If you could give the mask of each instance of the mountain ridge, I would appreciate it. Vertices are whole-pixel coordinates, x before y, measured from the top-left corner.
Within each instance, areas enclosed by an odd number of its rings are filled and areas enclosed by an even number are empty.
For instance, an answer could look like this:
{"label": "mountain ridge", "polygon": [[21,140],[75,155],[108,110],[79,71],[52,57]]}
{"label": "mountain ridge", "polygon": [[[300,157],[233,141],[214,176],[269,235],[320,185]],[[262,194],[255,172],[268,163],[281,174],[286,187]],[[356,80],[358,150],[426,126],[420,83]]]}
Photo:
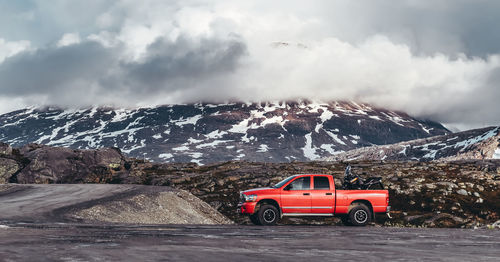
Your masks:
{"label": "mountain ridge", "polygon": [[19,147],[30,143],[34,143],[82,149],[93,149],[105,147],[117,147],[130,156],[160,162],[195,162],[199,164],[235,160],[274,162],[309,161],[366,146],[388,144],[420,138],[451,133],[445,127],[435,122],[419,120],[401,112],[392,111],[354,102],[340,102],[320,103],[308,101],[290,101],[284,102],[210,104],[211,103],[182,104],[130,109],[106,107],[95,107],[83,109],[61,109],[53,107],[24,109],[0,115],[0,141]]}

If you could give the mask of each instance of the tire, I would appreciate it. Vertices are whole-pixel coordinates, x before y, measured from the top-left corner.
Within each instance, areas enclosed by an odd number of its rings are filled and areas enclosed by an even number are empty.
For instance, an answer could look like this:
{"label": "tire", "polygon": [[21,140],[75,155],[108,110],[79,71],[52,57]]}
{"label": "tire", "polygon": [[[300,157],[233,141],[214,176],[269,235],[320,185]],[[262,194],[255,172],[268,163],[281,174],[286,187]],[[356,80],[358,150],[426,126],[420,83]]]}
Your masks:
{"label": "tire", "polygon": [[251,215],[250,214],[249,218],[251,222],[255,225],[261,225],[261,224],[258,218],[258,214],[256,213]]}
{"label": "tire", "polygon": [[345,215],[341,216],[340,215],[341,222],[342,220],[343,225],[347,226],[351,226],[352,225],[349,220],[349,216]]}
{"label": "tire", "polygon": [[359,203],[350,210],[349,215],[349,219],[350,223],[354,226],[366,226],[367,224],[371,222],[371,212],[369,208],[364,204]]}
{"label": "tire", "polygon": [[275,206],[271,205],[262,205],[257,213],[257,215],[258,219],[261,225],[267,226],[271,225],[275,225],[279,219],[279,212],[277,208]]}

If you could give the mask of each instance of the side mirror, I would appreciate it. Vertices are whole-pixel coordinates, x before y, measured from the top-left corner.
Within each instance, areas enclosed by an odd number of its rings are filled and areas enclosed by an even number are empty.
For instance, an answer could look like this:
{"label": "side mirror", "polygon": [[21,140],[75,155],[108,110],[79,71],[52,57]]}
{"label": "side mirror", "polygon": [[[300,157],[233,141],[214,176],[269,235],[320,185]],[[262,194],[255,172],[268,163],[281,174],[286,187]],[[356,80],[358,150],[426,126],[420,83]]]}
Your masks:
{"label": "side mirror", "polygon": [[290,190],[293,188],[292,184],[290,184],[286,186],[283,190],[289,191]]}

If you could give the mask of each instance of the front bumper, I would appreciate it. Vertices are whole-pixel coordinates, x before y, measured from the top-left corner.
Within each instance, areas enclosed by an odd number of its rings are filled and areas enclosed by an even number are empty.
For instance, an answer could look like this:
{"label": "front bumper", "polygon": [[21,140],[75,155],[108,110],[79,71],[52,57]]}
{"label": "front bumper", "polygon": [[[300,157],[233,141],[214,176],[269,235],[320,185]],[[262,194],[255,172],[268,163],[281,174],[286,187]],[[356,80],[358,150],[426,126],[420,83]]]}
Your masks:
{"label": "front bumper", "polygon": [[390,216],[391,206],[387,206],[386,213],[389,219],[390,217],[390,219],[393,217]]}
{"label": "front bumper", "polygon": [[254,202],[246,202],[242,203],[239,203],[237,207],[237,213],[239,214],[243,214],[247,215],[250,214],[254,214],[256,205],[258,203]]}

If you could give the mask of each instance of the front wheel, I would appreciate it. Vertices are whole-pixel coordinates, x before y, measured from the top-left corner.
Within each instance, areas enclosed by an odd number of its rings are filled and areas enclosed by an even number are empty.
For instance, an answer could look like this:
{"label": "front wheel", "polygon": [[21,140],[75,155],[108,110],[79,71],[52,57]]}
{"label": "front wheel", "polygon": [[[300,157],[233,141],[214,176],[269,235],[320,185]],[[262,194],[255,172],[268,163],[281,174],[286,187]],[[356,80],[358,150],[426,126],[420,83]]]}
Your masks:
{"label": "front wheel", "polygon": [[250,221],[255,225],[261,225],[260,221],[259,220],[257,212],[256,214],[253,214],[249,216]]}
{"label": "front wheel", "polygon": [[352,225],[357,226],[364,226],[371,222],[371,214],[370,210],[366,205],[362,204],[358,204],[351,209],[349,213],[349,221]]}
{"label": "front wheel", "polygon": [[264,205],[262,206],[261,206],[258,212],[258,219],[261,225],[275,225],[279,219],[279,212],[277,208],[275,206],[271,205]]}

